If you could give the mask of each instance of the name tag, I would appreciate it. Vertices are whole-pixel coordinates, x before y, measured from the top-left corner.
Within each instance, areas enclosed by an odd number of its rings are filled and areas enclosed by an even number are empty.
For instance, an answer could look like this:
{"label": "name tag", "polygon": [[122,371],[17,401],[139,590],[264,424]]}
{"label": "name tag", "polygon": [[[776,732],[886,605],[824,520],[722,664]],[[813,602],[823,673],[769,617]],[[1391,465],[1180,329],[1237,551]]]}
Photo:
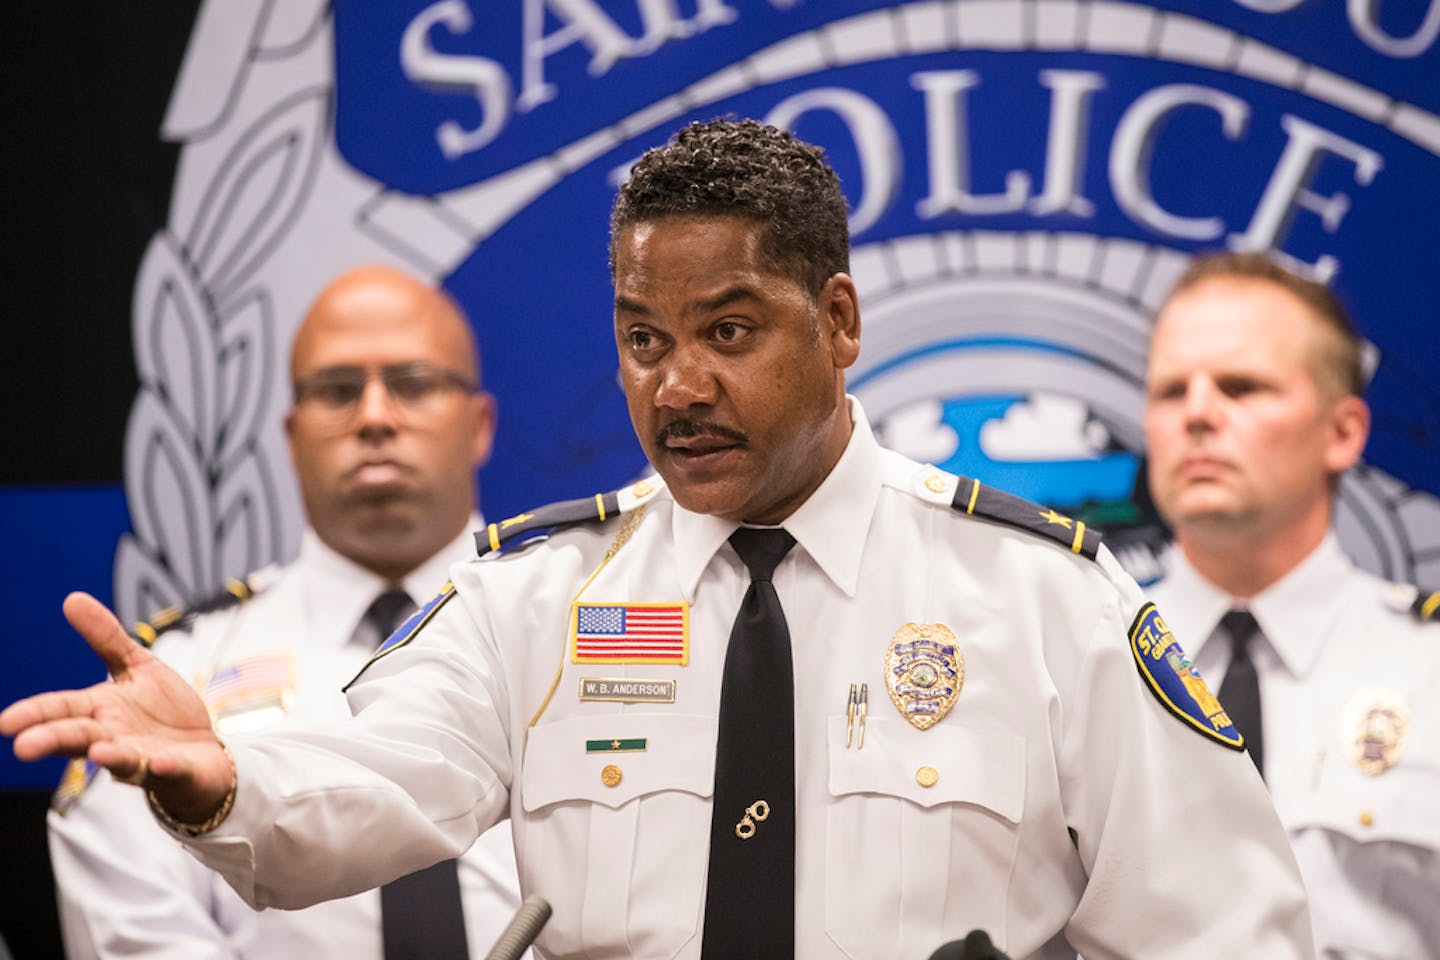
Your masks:
{"label": "name tag", "polygon": [[579,699],[583,702],[660,703],[674,703],[676,682],[672,680],[581,678]]}

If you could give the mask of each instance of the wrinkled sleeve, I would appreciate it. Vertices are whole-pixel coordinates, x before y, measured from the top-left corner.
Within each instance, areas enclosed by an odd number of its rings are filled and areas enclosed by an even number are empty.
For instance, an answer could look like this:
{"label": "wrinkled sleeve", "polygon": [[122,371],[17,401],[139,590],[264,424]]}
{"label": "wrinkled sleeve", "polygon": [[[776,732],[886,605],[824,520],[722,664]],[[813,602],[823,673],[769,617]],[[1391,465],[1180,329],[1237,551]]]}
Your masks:
{"label": "wrinkled sleeve", "polygon": [[186,841],[191,853],[217,872],[252,906],[292,909],[363,891],[466,850],[480,833],[506,816],[512,767],[502,664],[479,598],[454,596],[436,608],[404,644],[372,662],[347,690],[354,717],[326,725],[228,741],[237,766],[238,790],[232,813],[216,831]]}
{"label": "wrinkled sleeve", "polygon": [[210,876],[173,838],[154,824],[140,790],[115,783],[104,770],[64,816],[52,810],[48,816],[49,847],[66,951],[70,960],[121,957],[184,960],[217,960],[234,956],[208,909]]}
{"label": "wrinkled sleeve", "polygon": [[1208,738],[1164,706],[1139,673],[1127,634],[1143,600],[1132,584],[1132,591],[1112,589],[1081,662],[1066,709],[1066,726],[1061,759],[1064,812],[1089,879],[1085,892],[1066,929],[1067,940],[1088,960],[1146,957],[1205,960],[1216,957],[1312,958],[1314,954],[1304,888],[1285,834],[1265,788],[1247,755]]}

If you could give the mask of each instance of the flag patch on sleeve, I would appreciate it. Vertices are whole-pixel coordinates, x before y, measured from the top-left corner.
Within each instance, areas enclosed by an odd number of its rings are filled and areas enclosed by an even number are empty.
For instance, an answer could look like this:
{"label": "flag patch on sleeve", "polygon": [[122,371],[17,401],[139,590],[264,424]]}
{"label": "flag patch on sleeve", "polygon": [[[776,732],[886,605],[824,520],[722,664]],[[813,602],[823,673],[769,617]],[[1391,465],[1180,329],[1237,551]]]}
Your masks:
{"label": "flag patch on sleeve", "polygon": [[1139,671],[1147,686],[1166,709],[1203,734],[1235,750],[1244,750],[1244,740],[1219,701],[1209,690],[1205,682],[1168,627],[1153,603],[1146,603],[1137,615],[1129,634],[1130,644]]}
{"label": "flag patch on sleeve", "polygon": [[664,603],[573,603],[570,620],[570,660],[574,663],[645,664],[668,664],[684,666],[688,663],[688,602]]}

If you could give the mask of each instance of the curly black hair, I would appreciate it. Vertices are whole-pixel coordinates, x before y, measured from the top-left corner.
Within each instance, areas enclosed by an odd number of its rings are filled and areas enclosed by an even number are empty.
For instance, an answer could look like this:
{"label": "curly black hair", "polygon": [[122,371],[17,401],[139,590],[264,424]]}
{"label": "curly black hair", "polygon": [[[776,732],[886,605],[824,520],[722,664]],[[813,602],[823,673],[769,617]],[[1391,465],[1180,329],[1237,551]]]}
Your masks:
{"label": "curly black hair", "polygon": [[761,251],[768,265],[799,282],[814,301],[831,275],[849,271],[849,240],[846,204],[836,175],[826,162],[821,150],[779,129],[750,120],[716,120],[692,123],[677,133],[668,144],[647,151],[632,169],[615,202],[611,215],[610,266],[614,273],[616,237],[627,227],[674,216],[730,216],[750,220],[762,226]]}

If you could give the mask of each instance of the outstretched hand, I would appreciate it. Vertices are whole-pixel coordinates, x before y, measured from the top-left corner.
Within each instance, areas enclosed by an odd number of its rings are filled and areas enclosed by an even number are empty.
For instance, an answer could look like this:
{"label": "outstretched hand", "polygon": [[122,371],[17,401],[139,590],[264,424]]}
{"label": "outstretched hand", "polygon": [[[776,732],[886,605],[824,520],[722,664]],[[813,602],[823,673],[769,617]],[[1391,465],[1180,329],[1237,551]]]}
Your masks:
{"label": "outstretched hand", "polygon": [[183,822],[201,822],[220,807],[233,782],[234,770],[212,728],[208,711],[198,694],[181,676],[132,639],[106,607],[85,593],[71,593],[64,602],[64,615],[104,663],[112,679],[81,690],[42,693],[16,702],[0,713],[0,734],[14,737],[14,753],[24,761],[56,755],[87,758],[110,771],[117,780],[150,788],[167,811]]}

